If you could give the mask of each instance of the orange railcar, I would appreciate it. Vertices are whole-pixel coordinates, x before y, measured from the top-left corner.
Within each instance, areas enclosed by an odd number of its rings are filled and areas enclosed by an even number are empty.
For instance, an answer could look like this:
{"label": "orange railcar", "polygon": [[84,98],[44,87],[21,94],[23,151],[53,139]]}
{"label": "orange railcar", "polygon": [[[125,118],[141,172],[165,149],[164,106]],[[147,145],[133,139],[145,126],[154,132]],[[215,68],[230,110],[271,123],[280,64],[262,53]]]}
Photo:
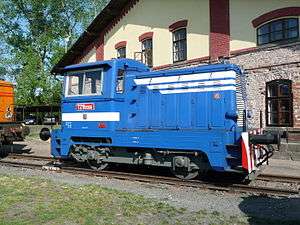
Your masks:
{"label": "orange railcar", "polygon": [[5,122],[13,122],[14,120],[14,89],[13,84],[5,81],[1,81],[0,79],[0,123]]}
{"label": "orange railcar", "polygon": [[0,145],[5,144],[12,144],[14,140],[15,141],[20,141],[24,140],[25,136],[29,134],[29,129],[23,124],[15,121],[14,106],[14,87],[12,83],[0,80]]}

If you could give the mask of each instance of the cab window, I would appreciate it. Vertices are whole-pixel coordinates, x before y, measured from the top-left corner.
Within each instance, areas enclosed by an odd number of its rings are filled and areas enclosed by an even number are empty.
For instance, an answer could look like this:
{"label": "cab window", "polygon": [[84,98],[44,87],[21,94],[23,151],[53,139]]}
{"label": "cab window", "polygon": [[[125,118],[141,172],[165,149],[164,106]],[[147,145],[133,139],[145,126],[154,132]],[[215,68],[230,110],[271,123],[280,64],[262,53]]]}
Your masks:
{"label": "cab window", "polygon": [[83,86],[83,76],[84,75],[80,74],[73,75],[68,77],[68,90],[67,94],[68,96],[75,95],[80,95],[82,94]]}
{"label": "cab window", "polygon": [[69,73],[67,77],[66,84],[66,96],[79,96],[98,95],[102,95],[103,93],[103,74],[102,70],[88,70],[90,71],[86,71],[74,73]]}
{"label": "cab window", "polygon": [[98,71],[93,71],[95,72],[89,72],[85,74],[85,80],[83,89],[84,91],[84,95],[102,94],[101,77],[97,76],[99,75]]}
{"label": "cab window", "polygon": [[116,93],[123,93],[124,91],[124,83],[125,75],[125,71],[121,69],[118,70],[116,85]]}

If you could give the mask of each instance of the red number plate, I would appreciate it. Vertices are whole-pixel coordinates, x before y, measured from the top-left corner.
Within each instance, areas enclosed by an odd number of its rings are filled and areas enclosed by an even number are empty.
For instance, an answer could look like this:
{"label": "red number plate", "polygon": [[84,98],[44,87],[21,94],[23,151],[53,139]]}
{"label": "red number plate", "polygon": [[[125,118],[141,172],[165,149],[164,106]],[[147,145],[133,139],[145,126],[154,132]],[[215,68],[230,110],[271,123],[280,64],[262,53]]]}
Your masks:
{"label": "red number plate", "polygon": [[80,103],[76,104],[76,110],[78,111],[91,110],[95,110],[95,104],[93,103]]}

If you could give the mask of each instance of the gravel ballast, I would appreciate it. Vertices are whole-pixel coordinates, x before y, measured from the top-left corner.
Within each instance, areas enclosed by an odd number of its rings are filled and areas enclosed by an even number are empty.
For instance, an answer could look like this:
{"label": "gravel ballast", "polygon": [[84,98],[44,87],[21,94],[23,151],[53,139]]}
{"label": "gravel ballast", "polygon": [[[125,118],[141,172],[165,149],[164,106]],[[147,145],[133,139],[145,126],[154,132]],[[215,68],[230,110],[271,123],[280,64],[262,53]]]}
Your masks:
{"label": "gravel ballast", "polygon": [[[197,212],[203,210],[213,214],[218,213],[230,216],[246,217],[249,224],[267,224],[263,221],[270,219],[272,220],[289,221],[299,221],[300,225],[300,196],[293,196],[289,198],[285,198],[267,197],[243,194],[237,194],[203,190],[194,188],[180,187],[158,184],[153,184],[113,179],[102,177],[97,177],[77,176],[65,173],[58,173],[51,171],[45,171],[16,168],[4,166],[0,166],[0,174],[5,175],[14,175],[24,177],[36,177],[50,180],[60,185],[65,183],[76,186],[91,184],[95,184],[101,187],[142,195],[147,198],[154,199],[171,205],[179,209],[183,208],[190,212]],[[45,156],[50,156],[50,148],[49,143],[34,139],[30,139],[25,142],[19,142],[14,145],[14,152],[25,154]],[[285,163],[275,161],[275,165]],[[292,171],[297,171],[298,166]],[[12,150],[8,149],[9,153]],[[259,222],[257,223],[257,217]],[[288,222],[285,224],[291,224]],[[266,169],[271,169],[271,167]]]}
{"label": "gravel ballast", "polygon": [[77,176],[64,173],[59,173],[47,171],[43,171],[0,166],[0,174],[5,175],[15,175],[25,177],[40,177],[44,179],[48,179],[60,185],[65,183],[76,186],[91,184],[95,184],[103,187],[136,194],[142,195],[147,198],[153,199],[167,203],[177,208],[184,208],[189,211],[194,212],[203,210],[214,213],[220,213],[225,215],[243,217],[247,216],[250,223],[252,218],[270,219],[275,220],[273,219],[300,221],[300,196],[288,198],[265,197],[259,196],[251,196],[244,194],[236,194],[202,190],[193,188],[179,187],[157,184],[149,184],[124,180],[110,179],[103,177],[97,177]]}

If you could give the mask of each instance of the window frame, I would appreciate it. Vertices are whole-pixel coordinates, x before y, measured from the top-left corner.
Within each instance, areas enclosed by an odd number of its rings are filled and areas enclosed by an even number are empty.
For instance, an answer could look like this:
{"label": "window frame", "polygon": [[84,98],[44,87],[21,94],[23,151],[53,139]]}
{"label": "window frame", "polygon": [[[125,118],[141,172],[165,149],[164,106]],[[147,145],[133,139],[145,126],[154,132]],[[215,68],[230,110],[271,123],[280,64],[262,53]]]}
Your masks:
{"label": "window frame", "polygon": [[[65,73],[65,79],[66,85],[64,85],[65,90],[64,91],[64,97],[68,98],[75,97],[93,96],[103,96],[104,92],[103,86],[104,80],[104,72],[103,68],[99,68],[95,69],[90,69],[79,71],[73,71]],[[79,73],[83,74],[83,84],[84,84],[87,71],[88,72],[94,72],[97,71],[101,71],[101,75],[100,86],[102,87],[100,91],[101,91],[101,93],[89,94],[84,94],[70,95],[68,94],[70,82],[69,81],[70,75],[71,77],[73,73],[75,75]],[[84,93],[84,86],[86,85],[83,85],[82,89],[82,93]]]}
{"label": "window frame", "polygon": [[[181,27],[173,31],[172,32],[172,49],[173,63],[175,63],[185,61],[187,60],[187,28],[185,27]],[[180,50],[176,52],[175,51],[175,43],[179,43],[180,42],[184,42],[185,44],[184,54],[184,58],[182,59],[175,60],[175,54],[181,52],[181,50]],[[175,34],[180,31],[183,31],[181,30],[185,30],[185,38],[181,39],[175,41]]]}
{"label": "window frame", "polygon": [[[266,106],[265,110],[266,114],[266,126],[273,127],[293,127],[293,103],[292,80],[286,79],[275,79],[277,80],[273,80],[266,83],[266,92],[265,96],[266,100]],[[289,94],[286,96],[280,96],[279,94],[279,90],[280,84],[283,84],[288,85]],[[289,110],[286,111],[288,112],[282,112],[280,109],[280,101],[284,101],[285,100],[289,102]],[[280,122],[280,115],[283,113],[288,113],[289,117],[289,123],[284,124]],[[270,102],[275,100],[276,102],[277,100],[277,112],[274,113],[270,110],[269,111]],[[277,91],[277,95],[275,96],[269,96],[269,89],[270,89],[272,85],[276,85]],[[277,113],[278,118],[278,122],[275,124],[270,122],[271,114],[276,114]]]}
{"label": "window frame", "polygon": [[[153,38],[147,38],[141,41],[142,62],[146,65],[151,68],[152,66],[153,68]],[[150,65],[147,61],[147,54],[146,52],[150,49],[151,55],[151,63]],[[148,41],[151,41],[151,48],[145,48],[144,47],[144,43]]]}
{"label": "window frame", "polygon": [[[126,50],[127,52],[126,46],[121,46],[123,47],[120,47],[116,49],[117,51],[117,57],[118,59],[125,58],[126,58],[127,54]],[[120,50],[121,50],[124,49],[124,57],[121,57],[120,54]]]}
{"label": "window frame", "polygon": [[[264,46],[269,44],[273,44],[285,42],[290,42],[297,41],[299,38],[299,18],[295,17],[289,17],[287,18],[282,18],[274,20],[268,22],[263,24],[256,28],[256,42],[257,46]],[[271,31],[272,24],[274,24],[277,22],[282,22],[282,29],[277,31]],[[293,29],[297,29],[297,37],[289,38],[287,38],[288,31],[293,30]],[[286,28],[286,24],[288,23],[288,20],[295,20],[297,21],[297,25],[291,28]],[[283,38],[279,40],[272,40],[272,34],[279,32],[283,35]],[[264,43],[260,43],[258,38],[264,35],[268,35],[268,42]],[[259,34],[259,30],[265,26],[268,26],[268,31],[267,33]]]}
{"label": "window frame", "polygon": [[[125,91],[126,73],[125,69],[120,69],[120,68],[116,71],[118,71],[117,74],[115,85],[115,93],[118,94],[123,94]],[[119,89],[119,81],[121,81],[121,88],[119,91],[118,87]],[[121,73],[122,71],[122,75]]]}

